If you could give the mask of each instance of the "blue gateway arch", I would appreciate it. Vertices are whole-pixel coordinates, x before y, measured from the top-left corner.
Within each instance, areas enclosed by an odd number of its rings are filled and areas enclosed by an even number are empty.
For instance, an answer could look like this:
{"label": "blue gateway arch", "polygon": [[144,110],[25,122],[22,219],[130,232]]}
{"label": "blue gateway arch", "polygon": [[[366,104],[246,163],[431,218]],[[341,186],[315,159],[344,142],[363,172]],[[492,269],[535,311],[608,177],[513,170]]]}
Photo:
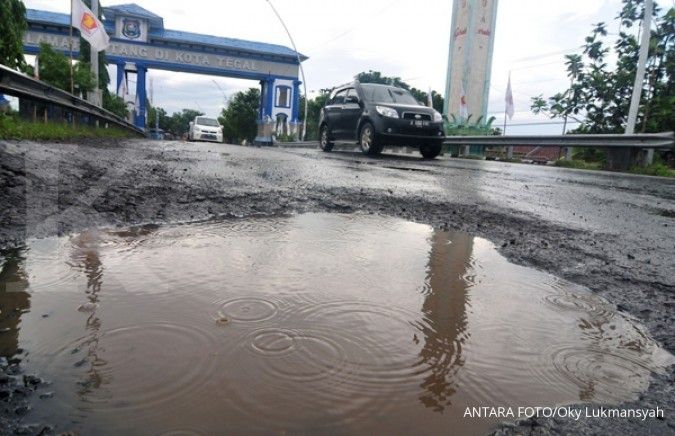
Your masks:
{"label": "blue gateway arch", "polygon": [[[263,127],[279,120],[288,123],[292,132],[297,131],[299,108],[299,60],[304,62],[308,58],[287,47],[280,45],[164,29],[163,18],[135,4],[125,4],[103,8],[103,22],[111,41],[106,54],[107,61],[117,67],[117,90],[123,84],[126,72],[132,71],[137,74],[136,94],[138,103],[134,117],[134,125],[146,128],[146,76],[148,69],[157,69],[247,79],[259,81],[261,88],[261,98],[258,116],[259,128],[258,139],[264,142],[270,140],[271,132]],[[72,41],[69,36],[70,15],[66,14],[27,9],[28,28],[24,36],[24,51],[29,54],[37,54],[41,42],[49,43],[55,50],[68,53],[72,42],[73,55],[78,55],[80,39],[76,29]]]}

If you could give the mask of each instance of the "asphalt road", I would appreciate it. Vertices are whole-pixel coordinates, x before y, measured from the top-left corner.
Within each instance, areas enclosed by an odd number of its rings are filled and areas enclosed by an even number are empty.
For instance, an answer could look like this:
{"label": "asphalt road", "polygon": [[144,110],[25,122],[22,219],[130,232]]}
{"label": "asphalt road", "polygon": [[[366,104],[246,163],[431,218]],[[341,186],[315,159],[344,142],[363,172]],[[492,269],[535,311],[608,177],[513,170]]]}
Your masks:
{"label": "asphalt road", "polygon": [[[422,160],[418,154],[388,153],[372,159],[354,151],[322,152],[314,149],[245,147],[221,144],[144,141],[140,140],[123,143],[43,144],[24,142],[0,142],[0,246],[20,245],[25,238],[67,233],[89,227],[202,220],[217,217],[241,217],[321,211],[362,212],[391,215],[444,228],[461,230],[492,240],[506,257],[515,263],[532,266],[590,288],[643,322],[656,340],[675,352],[675,179],[442,157],[432,161]],[[656,380],[638,404],[671,407],[656,434],[675,431],[672,396],[674,376],[672,372]],[[518,431],[534,432],[561,425],[543,421],[533,427],[527,422]],[[611,430],[607,428],[576,427],[569,431]]]}

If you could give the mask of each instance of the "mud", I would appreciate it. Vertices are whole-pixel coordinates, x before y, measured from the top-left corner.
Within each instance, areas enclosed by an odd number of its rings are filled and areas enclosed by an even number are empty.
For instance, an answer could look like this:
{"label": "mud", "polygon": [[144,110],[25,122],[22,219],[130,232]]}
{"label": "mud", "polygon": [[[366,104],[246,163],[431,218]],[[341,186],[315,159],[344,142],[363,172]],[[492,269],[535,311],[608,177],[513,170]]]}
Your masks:
{"label": "mud", "polygon": [[[139,141],[121,143],[45,144],[22,142],[0,142],[0,244],[6,248],[22,245],[27,238],[61,235],[90,228],[207,220],[219,217],[248,217],[313,212],[370,213],[398,217],[446,230],[459,230],[491,240],[505,257],[514,263],[537,268],[586,287],[614,304],[618,310],[637,318],[664,348],[675,352],[674,310],[675,268],[675,240],[673,234],[675,203],[675,180],[507,164],[446,159],[422,161],[415,155],[387,155],[373,160],[348,151],[326,155],[315,150],[294,149],[248,148],[227,145]],[[532,434],[593,432],[598,433],[643,433],[642,423],[623,420],[568,420],[538,419],[505,425],[499,432]],[[665,408],[665,419],[649,422],[651,434],[672,434],[675,429],[673,398],[673,368],[665,375],[656,376],[639,401],[622,405]],[[4,418],[14,426],[27,425],[3,402]]]}

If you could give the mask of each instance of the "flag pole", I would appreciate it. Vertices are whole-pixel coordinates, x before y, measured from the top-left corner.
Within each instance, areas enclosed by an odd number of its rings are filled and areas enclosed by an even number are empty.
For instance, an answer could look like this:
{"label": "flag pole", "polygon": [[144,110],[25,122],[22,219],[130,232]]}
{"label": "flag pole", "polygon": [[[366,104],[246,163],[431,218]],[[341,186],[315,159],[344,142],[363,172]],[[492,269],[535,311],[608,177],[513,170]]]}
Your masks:
{"label": "flag pole", "polygon": [[[506,98],[505,100],[504,122],[503,129],[503,136],[506,136],[507,123],[509,104]],[[513,146],[507,146],[507,156],[506,156],[509,160],[513,159]],[[507,98],[508,94],[512,94],[510,80],[511,71],[509,71],[507,86]],[[512,95],[511,99],[512,102]]]}
{"label": "flag pole", "polygon": [[[503,127],[503,135],[506,135],[507,122],[508,108],[508,103],[505,98],[504,122]],[[508,76],[507,89],[507,93],[509,92],[508,87],[510,87],[510,78],[511,72],[510,70]]]}
{"label": "flag pole", "polygon": [[[88,100],[94,104],[100,107],[102,106],[99,96],[99,57],[98,52],[90,43],[90,69],[91,73],[94,78],[94,89],[90,93]],[[91,11],[95,18],[98,18],[98,13],[99,9],[98,0],[91,0]]]}
{"label": "flag pole", "polygon": [[503,135],[506,135],[507,119],[507,109],[505,104],[504,116],[503,133]]}
{"label": "flag pole", "polygon": [[[502,135],[506,137],[507,119],[507,110],[505,106],[504,116],[504,120],[503,131]],[[513,158],[513,146],[507,146],[506,155],[507,159],[509,159],[509,160]]]}
{"label": "flag pole", "polygon": [[73,9],[72,0],[71,0],[70,5],[71,6],[70,11],[70,15],[69,38],[69,46],[70,68],[70,90],[71,94],[74,94],[74,88],[73,65],[73,52],[72,48],[73,30],[72,22],[73,16]]}

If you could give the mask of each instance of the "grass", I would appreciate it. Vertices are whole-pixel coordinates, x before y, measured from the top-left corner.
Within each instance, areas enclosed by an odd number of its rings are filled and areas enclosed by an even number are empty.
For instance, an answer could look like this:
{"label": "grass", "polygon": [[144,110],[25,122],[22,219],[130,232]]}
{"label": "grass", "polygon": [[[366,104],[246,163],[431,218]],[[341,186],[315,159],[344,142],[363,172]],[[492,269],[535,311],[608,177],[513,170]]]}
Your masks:
{"label": "grass", "polygon": [[79,125],[73,126],[69,124],[54,122],[45,123],[43,122],[33,122],[21,120],[12,115],[8,115],[0,114],[0,139],[41,140],[60,140],[90,138],[126,138],[133,137],[134,134],[118,127],[98,128],[86,125]]}
{"label": "grass", "polygon": [[[675,170],[661,161],[658,161],[648,166],[634,166],[627,171],[632,174],[649,175],[667,177],[675,177]],[[592,170],[603,170],[603,162],[589,162],[576,159],[568,161],[562,159],[555,162],[555,165],[559,167]]]}
{"label": "grass", "polygon": [[560,159],[555,162],[555,166],[566,168],[570,168],[590,170],[602,170],[602,162],[586,162],[588,161],[573,159],[575,160],[568,160]]}
{"label": "grass", "polygon": [[643,167],[636,166],[631,168],[629,172],[634,174],[649,175],[667,177],[675,177],[675,169],[671,168],[665,164],[661,162],[656,162],[651,165]]}
{"label": "grass", "polygon": [[500,158],[499,160],[500,162],[515,163],[523,163],[523,161],[521,159],[517,158]]}
{"label": "grass", "polygon": [[297,141],[296,136],[292,134],[284,134],[276,136],[276,142],[286,143],[287,142],[293,142]]}

